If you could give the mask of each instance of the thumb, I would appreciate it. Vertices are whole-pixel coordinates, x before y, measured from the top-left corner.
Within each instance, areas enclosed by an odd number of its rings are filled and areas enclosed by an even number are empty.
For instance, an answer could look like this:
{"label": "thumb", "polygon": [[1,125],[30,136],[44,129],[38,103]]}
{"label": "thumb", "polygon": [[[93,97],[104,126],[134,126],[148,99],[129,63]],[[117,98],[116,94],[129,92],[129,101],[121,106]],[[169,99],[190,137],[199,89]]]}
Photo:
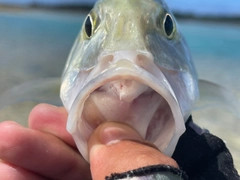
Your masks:
{"label": "thumb", "polygon": [[178,167],[177,163],[171,158],[163,154],[153,145],[143,140],[139,134],[132,128],[124,124],[113,122],[107,122],[100,125],[94,132],[91,136],[88,143],[89,152],[89,156],[91,171],[93,180],[98,180],[105,179],[105,177],[110,175],[113,173],[120,173],[146,166],[161,164],[168,165],[175,167]]}

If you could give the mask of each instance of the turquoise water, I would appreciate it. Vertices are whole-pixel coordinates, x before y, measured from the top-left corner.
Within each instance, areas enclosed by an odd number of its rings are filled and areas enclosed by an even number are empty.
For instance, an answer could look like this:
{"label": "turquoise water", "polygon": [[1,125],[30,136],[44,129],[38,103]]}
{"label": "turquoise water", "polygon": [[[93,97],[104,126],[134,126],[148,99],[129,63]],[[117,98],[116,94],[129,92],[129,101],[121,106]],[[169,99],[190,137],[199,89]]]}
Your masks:
{"label": "turquoise water", "polygon": [[[78,33],[85,16],[85,12],[81,13],[64,12],[38,11],[25,11],[4,13],[0,13],[0,95],[7,92],[15,86],[14,92],[21,91],[22,83],[27,83],[24,87],[26,92],[25,95],[31,95],[31,87],[27,87],[29,81],[33,82],[38,79],[43,78],[60,77],[66,60],[71,47]],[[200,78],[215,82],[229,89],[236,94],[236,99],[240,97],[240,24],[235,24],[188,21],[180,21],[179,24],[192,52],[193,58]],[[240,171],[240,143],[239,138],[240,120],[234,116],[219,113],[219,110],[200,112],[201,118],[211,116],[212,120],[196,118],[200,125],[211,130],[213,133],[218,135],[228,142],[238,168]],[[12,119],[26,125],[27,114],[35,103],[15,105],[0,112],[0,121],[8,119]],[[40,79],[38,86],[43,82]],[[54,93],[58,96],[58,92]],[[199,117],[197,113],[195,117]]]}
{"label": "turquoise water", "polygon": [[195,22],[191,21],[189,22],[184,22],[179,24],[181,24],[181,28],[187,40],[194,55],[198,55],[215,56],[215,58],[221,57],[222,58],[240,60],[240,53],[239,49],[240,41],[240,23],[238,24],[220,24],[208,22]]}
{"label": "turquoise water", "polygon": [[199,76],[199,78],[210,80],[217,83],[229,88],[239,95],[240,87],[240,83],[239,79],[240,75],[240,22],[239,24],[202,22],[195,22],[189,21],[187,22],[180,22],[181,27],[182,31],[185,36],[191,50],[196,66]]}
{"label": "turquoise water", "polygon": [[34,12],[24,12],[2,13],[0,15],[0,82],[0,93],[14,86],[26,81],[38,78],[51,77],[60,77],[66,60],[71,47],[81,26],[81,22],[83,21],[83,16],[77,14],[57,13],[32,11]]}

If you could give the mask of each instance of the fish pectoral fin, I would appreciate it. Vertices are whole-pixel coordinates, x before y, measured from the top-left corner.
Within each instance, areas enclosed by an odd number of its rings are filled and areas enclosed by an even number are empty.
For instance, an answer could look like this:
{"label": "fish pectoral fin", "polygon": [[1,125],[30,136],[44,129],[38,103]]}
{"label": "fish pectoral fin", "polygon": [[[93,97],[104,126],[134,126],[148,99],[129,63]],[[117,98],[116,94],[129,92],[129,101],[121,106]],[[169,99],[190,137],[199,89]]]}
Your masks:
{"label": "fish pectoral fin", "polygon": [[232,90],[210,81],[204,80],[199,80],[199,86],[200,98],[196,105],[194,109],[194,111],[198,111],[200,109],[211,108],[215,108],[220,107],[228,111],[230,111],[236,116],[240,119],[240,100],[239,98]]}

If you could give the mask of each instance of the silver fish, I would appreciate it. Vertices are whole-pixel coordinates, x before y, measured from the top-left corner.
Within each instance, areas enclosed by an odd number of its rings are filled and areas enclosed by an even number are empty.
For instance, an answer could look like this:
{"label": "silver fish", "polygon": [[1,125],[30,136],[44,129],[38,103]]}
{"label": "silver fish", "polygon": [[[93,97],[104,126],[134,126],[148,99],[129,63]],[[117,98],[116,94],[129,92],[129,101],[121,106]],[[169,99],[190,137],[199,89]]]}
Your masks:
{"label": "silver fish", "polygon": [[88,15],[85,20],[69,56],[62,78],[61,93],[61,99],[69,114],[67,125],[67,129],[73,136],[79,150],[85,159],[88,160],[87,145],[87,140],[95,128],[104,121],[116,121],[128,124],[139,132],[143,138],[153,143],[165,154],[171,156],[174,151],[179,138],[185,132],[185,122],[188,118],[198,97],[198,87],[196,71],[187,45],[180,31],[177,23],[173,15],[165,3],[161,0],[99,0]]}

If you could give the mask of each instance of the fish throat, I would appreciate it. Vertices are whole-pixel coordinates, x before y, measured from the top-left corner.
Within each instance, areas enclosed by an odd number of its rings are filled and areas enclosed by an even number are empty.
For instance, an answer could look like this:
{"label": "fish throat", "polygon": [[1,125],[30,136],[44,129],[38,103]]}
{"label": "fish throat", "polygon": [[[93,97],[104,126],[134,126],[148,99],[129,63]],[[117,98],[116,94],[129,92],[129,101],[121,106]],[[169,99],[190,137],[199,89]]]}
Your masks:
{"label": "fish throat", "polygon": [[84,105],[82,116],[83,121],[88,122],[90,127],[94,129],[102,123],[106,121],[114,121],[124,123],[129,125],[136,129],[144,139],[154,142],[157,137],[161,136],[162,142],[162,147],[165,147],[169,142],[172,137],[175,126],[173,115],[169,106],[166,100],[159,94],[154,90],[148,86],[134,80],[128,79],[118,80],[112,81],[103,85],[92,92],[86,101]]}
{"label": "fish throat", "polygon": [[100,124],[106,121],[114,121],[124,123],[129,125],[137,130],[141,134],[142,138],[152,142],[156,141],[157,137],[161,136],[162,142],[159,142],[163,150],[172,138],[175,125],[174,118],[170,107],[165,99],[158,93],[147,85],[130,78],[128,79],[123,79],[111,81],[103,85],[92,92],[85,102],[82,114],[82,120],[88,122],[89,126],[93,129],[97,128]]}

